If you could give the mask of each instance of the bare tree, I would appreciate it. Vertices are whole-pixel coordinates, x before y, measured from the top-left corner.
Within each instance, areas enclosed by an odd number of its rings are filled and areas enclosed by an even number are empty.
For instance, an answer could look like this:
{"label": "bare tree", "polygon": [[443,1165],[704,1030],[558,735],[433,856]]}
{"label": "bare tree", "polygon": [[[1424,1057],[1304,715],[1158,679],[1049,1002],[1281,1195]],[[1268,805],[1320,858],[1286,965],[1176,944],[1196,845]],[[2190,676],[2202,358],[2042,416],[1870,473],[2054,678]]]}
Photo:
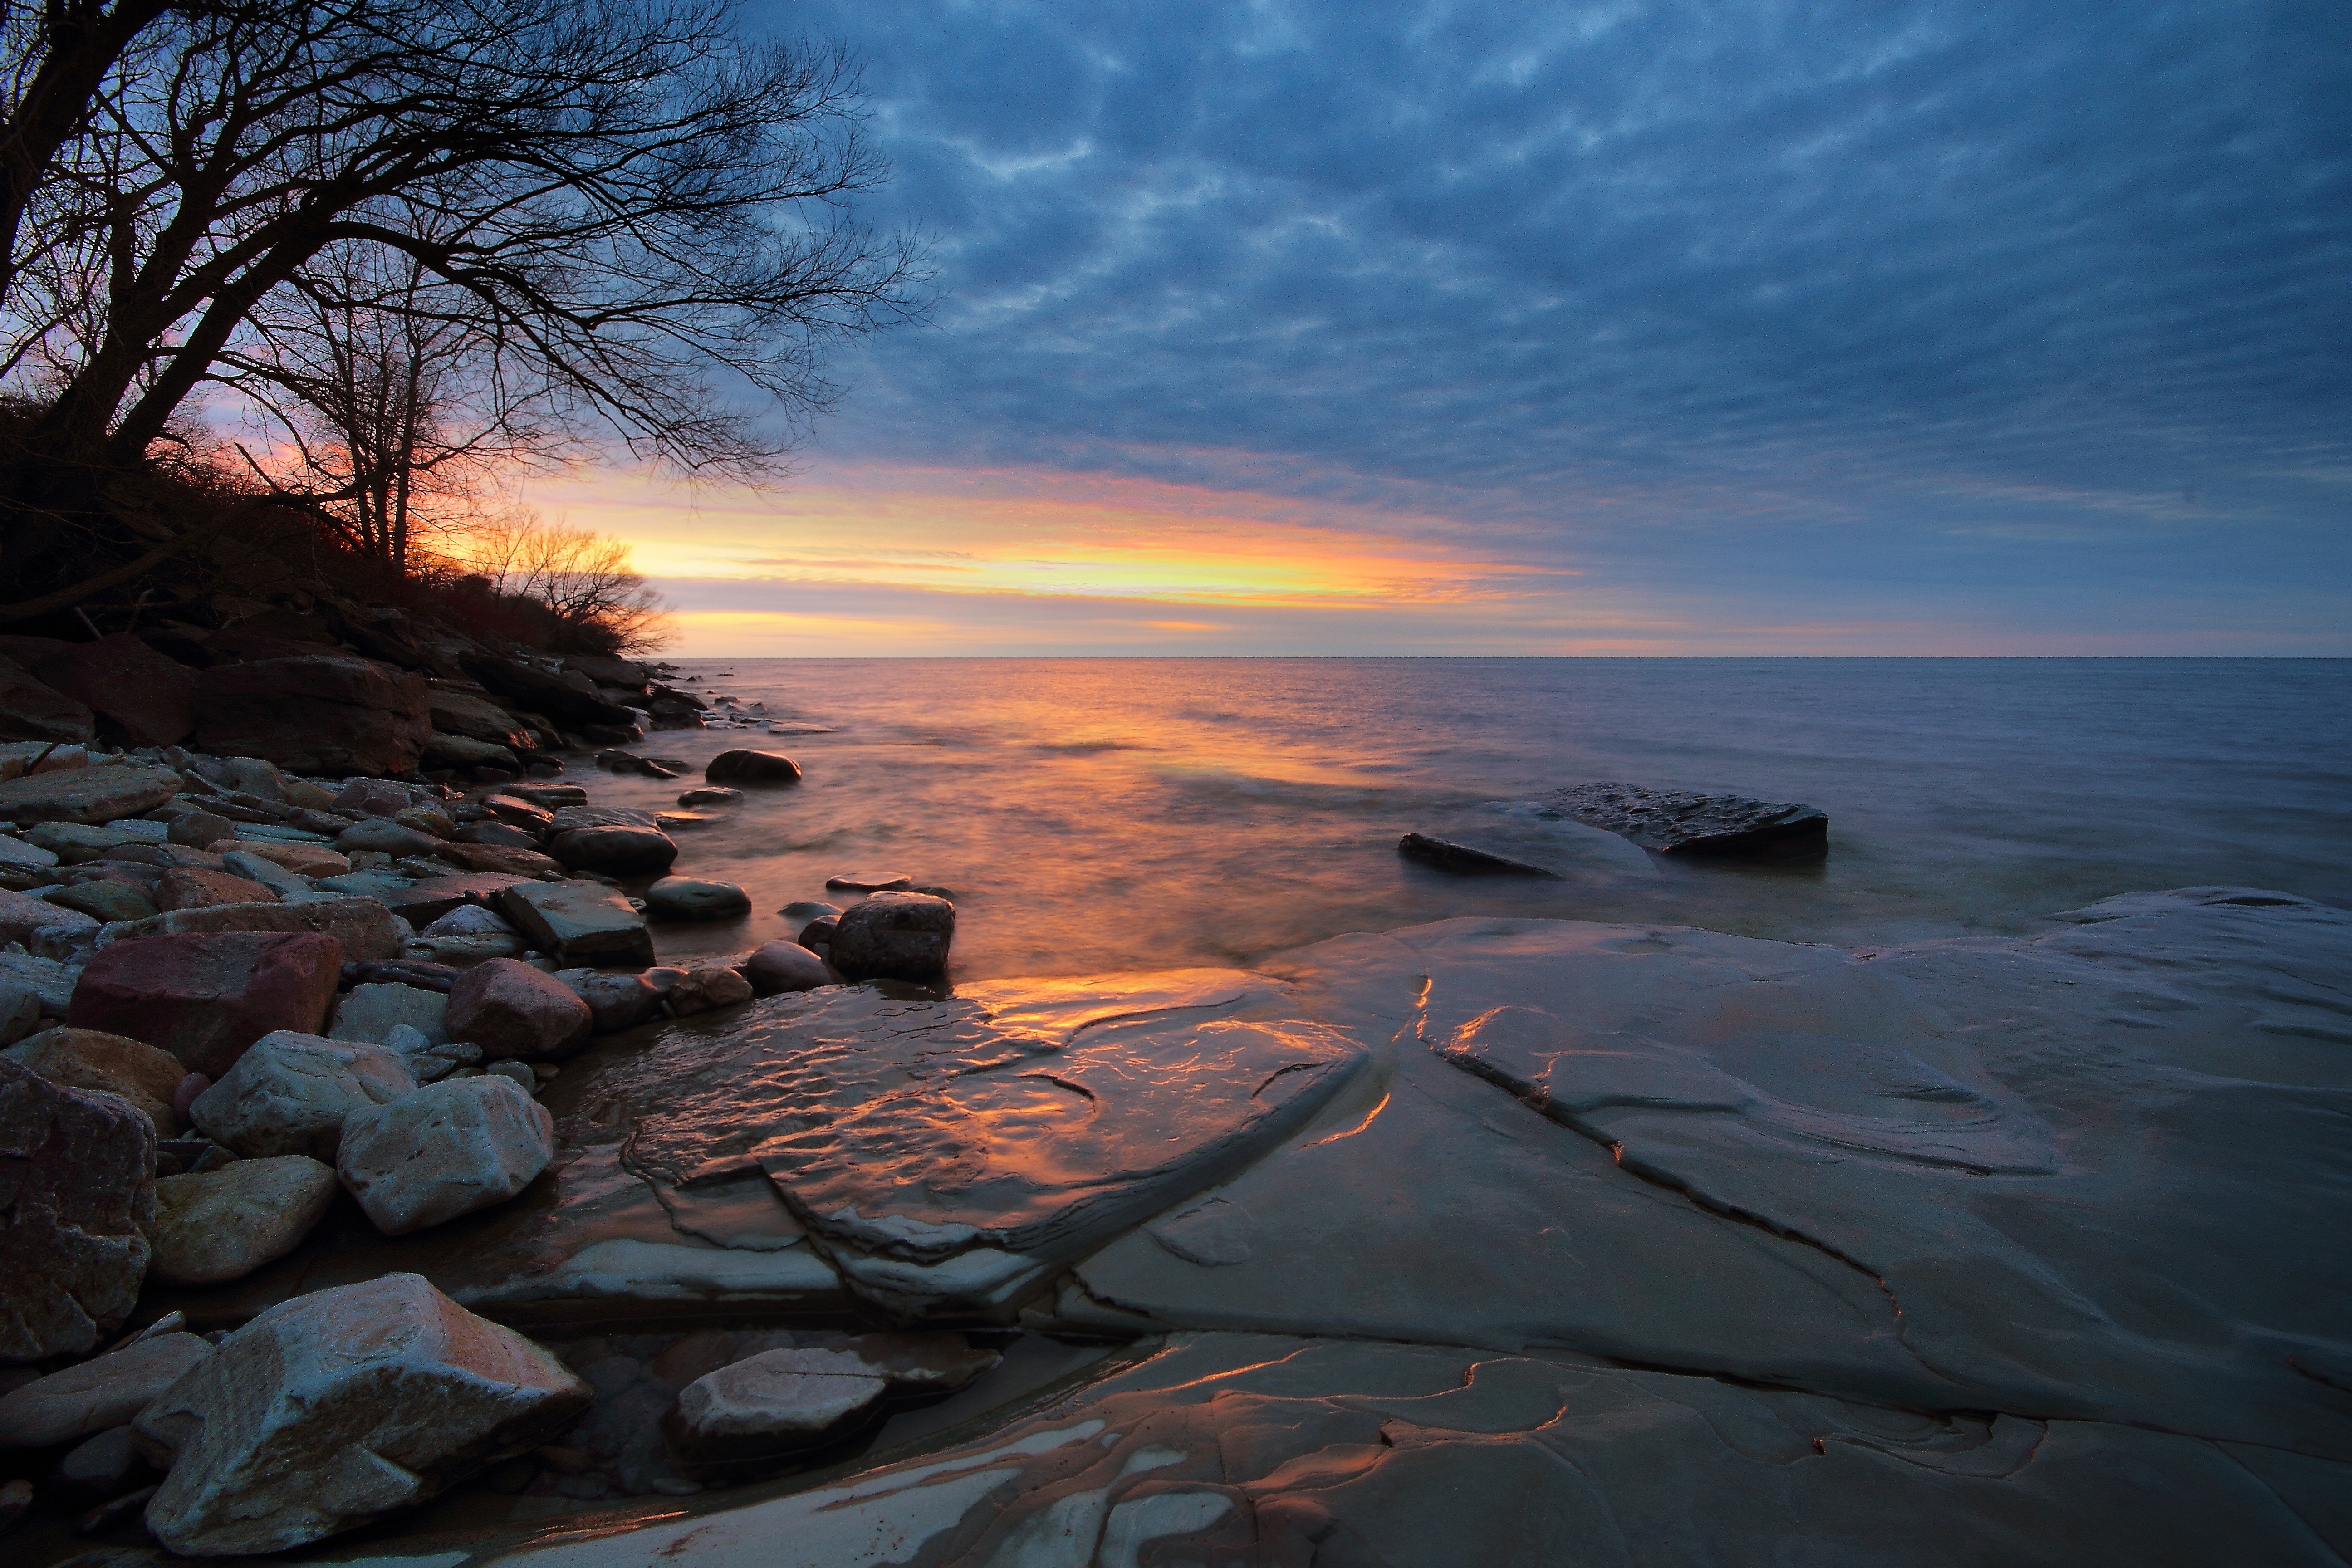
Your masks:
{"label": "bare tree", "polygon": [[[209,383],[246,391],[270,348],[261,321],[286,295],[318,289],[321,258],[341,247],[373,248],[432,289],[465,297],[486,355],[517,384],[542,384],[570,429],[609,432],[634,453],[695,470],[761,473],[837,395],[824,371],[834,344],[920,310],[923,284],[917,246],[856,222],[848,205],[886,174],[863,135],[857,75],[838,49],[745,40],[731,0],[359,0],[158,6],[60,0],[45,10],[7,9],[0,153],[0,225],[12,242],[0,286],[0,375],[41,403],[0,479],[0,563],[17,572],[76,525],[103,529],[105,487],[172,437],[175,416]],[[766,394],[769,423],[722,392],[732,384]]]}
{"label": "bare tree", "polygon": [[512,511],[486,521],[470,533],[460,563],[498,594],[530,601],[548,612],[558,626],[557,641],[572,651],[621,654],[651,651],[666,640],[669,628],[667,606],[631,566],[629,546],[592,531],[543,523],[528,511]]}

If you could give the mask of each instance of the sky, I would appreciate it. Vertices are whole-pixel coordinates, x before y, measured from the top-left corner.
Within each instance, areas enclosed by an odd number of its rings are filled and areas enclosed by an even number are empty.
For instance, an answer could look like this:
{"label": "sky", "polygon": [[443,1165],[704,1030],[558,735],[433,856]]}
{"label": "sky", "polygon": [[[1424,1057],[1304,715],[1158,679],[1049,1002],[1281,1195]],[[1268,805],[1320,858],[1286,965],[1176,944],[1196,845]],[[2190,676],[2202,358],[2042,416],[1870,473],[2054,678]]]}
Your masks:
{"label": "sky", "polygon": [[940,293],[930,321],[860,344],[835,367],[846,394],[782,482],[754,492],[607,468],[532,485],[542,516],[620,535],[675,607],[685,656],[1055,654],[2352,654],[2352,5],[2242,3],[1399,4],[752,2],[749,26],[842,38],[863,58],[874,134],[896,173],[865,214],[926,233]]}

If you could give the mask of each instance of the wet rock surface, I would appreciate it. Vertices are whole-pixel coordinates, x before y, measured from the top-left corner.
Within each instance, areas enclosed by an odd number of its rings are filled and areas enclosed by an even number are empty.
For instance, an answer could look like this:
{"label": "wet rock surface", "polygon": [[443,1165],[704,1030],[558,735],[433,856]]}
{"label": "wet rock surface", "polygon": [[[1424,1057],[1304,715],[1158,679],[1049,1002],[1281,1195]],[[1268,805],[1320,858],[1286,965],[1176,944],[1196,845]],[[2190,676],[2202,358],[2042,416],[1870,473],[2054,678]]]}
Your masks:
{"label": "wet rock surface", "polygon": [[466,972],[449,991],[444,1025],[453,1037],[479,1045],[487,1057],[561,1059],[588,1043],[595,1022],[590,1006],[576,993],[551,974],[512,959],[492,958]]}
{"label": "wet rock surface", "polygon": [[798,784],[803,776],[798,763],[778,752],[745,749],[722,752],[705,766],[704,777],[712,785],[779,785]]}
{"label": "wet rock surface", "polygon": [[879,893],[845,910],[836,921],[829,937],[828,962],[851,980],[892,979],[923,983],[944,977],[954,931],[955,907],[946,900],[908,892]]}
{"label": "wet rock surface", "polygon": [[1556,878],[1557,872],[1460,844],[1410,832],[1400,840],[1397,851],[1406,858],[1443,870],[1462,875],[1493,875]]}
{"label": "wet rock surface", "polygon": [[148,1527],[171,1550],[191,1555],[264,1553],[303,1545],[428,1498],[471,1471],[552,1435],[590,1403],[592,1390],[554,1358],[520,1336],[466,1312],[413,1275],[392,1274],[375,1281],[319,1292],[265,1313],[236,1332],[137,1418],[136,1437],[142,1452],[170,1473],[145,1511]]}
{"label": "wet rock surface", "polygon": [[1538,815],[1570,818],[1617,834],[1656,854],[1693,858],[1795,861],[1818,860],[1828,853],[1828,818],[1819,808],[1796,804],[1766,802],[1745,796],[1656,790],[1635,784],[1599,783],[1556,791],[1538,802]]}

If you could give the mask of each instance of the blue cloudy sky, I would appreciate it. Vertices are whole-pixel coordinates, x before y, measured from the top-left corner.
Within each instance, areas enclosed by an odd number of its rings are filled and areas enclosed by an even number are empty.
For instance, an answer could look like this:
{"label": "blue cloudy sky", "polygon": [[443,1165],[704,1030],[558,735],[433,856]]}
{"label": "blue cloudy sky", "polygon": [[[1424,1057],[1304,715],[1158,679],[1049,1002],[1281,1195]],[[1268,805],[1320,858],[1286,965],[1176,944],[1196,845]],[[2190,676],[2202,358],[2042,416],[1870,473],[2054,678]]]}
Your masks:
{"label": "blue cloudy sky", "polygon": [[696,497],[625,476],[550,496],[571,519],[626,532],[684,612],[689,652],[2352,652],[2352,5],[2315,4],[1295,4],[866,3],[754,6],[755,25],[840,36],[860,53],[895,183],[869,210],[928,230],[943,296],[931,326],[894,332],[844,362],[852,392],[783,490]]}

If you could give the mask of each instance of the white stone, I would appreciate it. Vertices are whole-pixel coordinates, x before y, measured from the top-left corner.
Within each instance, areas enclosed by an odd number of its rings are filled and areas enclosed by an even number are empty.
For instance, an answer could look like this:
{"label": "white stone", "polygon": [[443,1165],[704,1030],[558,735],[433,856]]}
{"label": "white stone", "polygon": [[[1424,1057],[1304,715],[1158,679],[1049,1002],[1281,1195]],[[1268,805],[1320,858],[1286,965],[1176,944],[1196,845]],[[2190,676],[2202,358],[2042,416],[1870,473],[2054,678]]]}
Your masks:
{"label": "white stone", "polygon": [[546,1166],[553,1152],[553,1118],[529,1092],[508,1078],[488,1075],[434,1082],[396,1101],[359,1111],[345,1124],[337,1173],[377,1227],[389,1235],[407,1234],[504,1201],[524,1189]]}
{"label": "white stone", "polygon": [[190,1110],[191,1120],[208,1137],[247,1157],[303,1154],[332,1162],[346,1118],[356,1110],[400,1099],[417,1089],[402,1055],[380,1046],[281,1030],[267,1035],[247,1050],[225,1076],[196,1098]]}
{"label": "white stone", "polygon": [[145,1511],[149,1528],[169,1549],[189,1556],[258,1554],[297,1547],[422,1501],[486,1464],[549,1440],[592,1402],[593,1391],[551,1355],[518,1334],[469,1314],[414,1274],[397,1273],[297,1299],[260,1313],[139,1415],[135,1435],[143,1451],[171,1472]]}

